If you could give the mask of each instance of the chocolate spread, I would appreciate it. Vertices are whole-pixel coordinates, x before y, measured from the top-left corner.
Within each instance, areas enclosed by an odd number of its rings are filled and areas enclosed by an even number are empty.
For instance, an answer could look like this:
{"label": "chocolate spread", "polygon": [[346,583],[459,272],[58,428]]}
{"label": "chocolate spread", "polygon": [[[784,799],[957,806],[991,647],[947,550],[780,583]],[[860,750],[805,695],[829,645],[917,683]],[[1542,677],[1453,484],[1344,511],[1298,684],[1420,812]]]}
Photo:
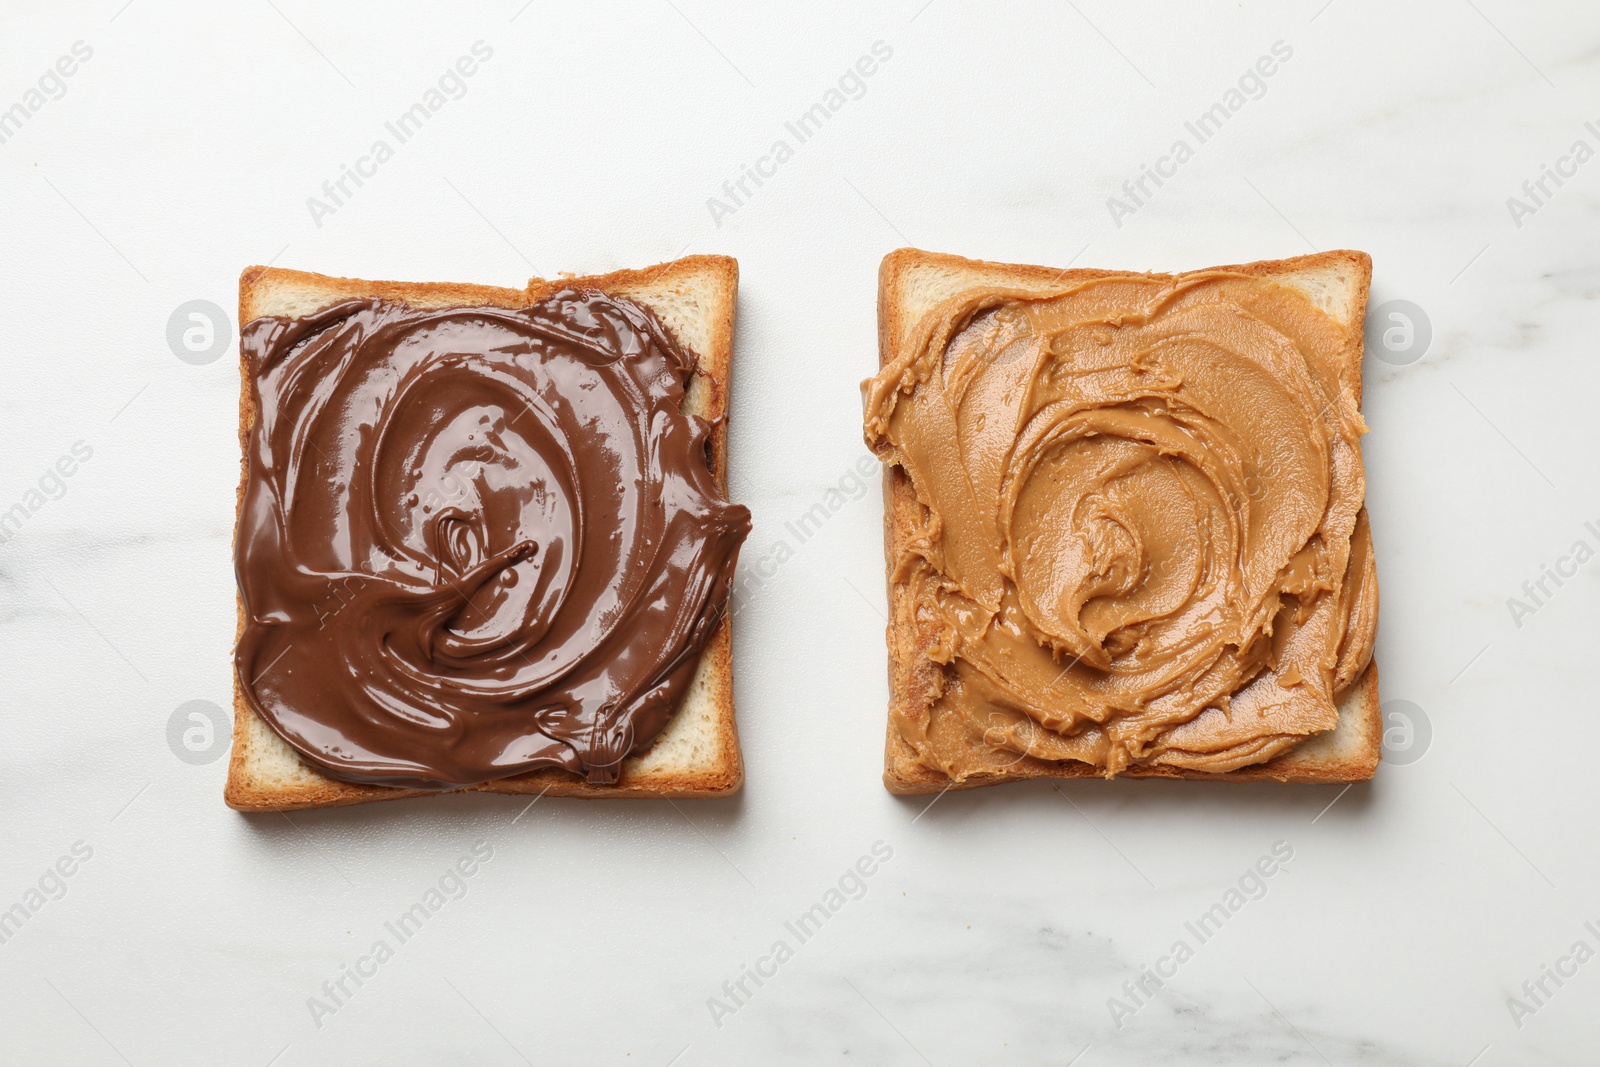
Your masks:
{"label": "chocolate spread", "polygon": [[892,722],[921,763],[959,780],[1033,760],[1087,762],[1110,776],[1139,763],[1218,773],[1262,762],[1338,722],[1337,703],[1370,659],[1376,623],[1376,582],[1365,512],[1357,367],[1361,340],[1297,292],[1262,279],[1220,271],[1180,276],[1111,276],[1040,293],[992,288],[972,289],[933,308],[917,323],[904,350],[866,385],[866,440],[885,461],[902,469],[922,506],[890,570],[912,620],[890,630],[898,652],[931,666],[927,697],[897,703]]}
{"label": "chocolate spread", "polygon": [[429,789],[474,784],[544,767],[564,768],[598,784],[615,781],[623,758],[650,746],[688,693],[702,649],[723,617],[739,547],[749,530],[749,511],[722,498],[708,463],[709,422],[681,411],[696,361],[645,307],[597,292],[566,289],[521,310],[486,307],[425,310],[374,300],[352,300],[300,319],[257,318],[241,332],[256,418],[245,439],[247,470],[236,543],[236,566],[245,617],[235,663],[245,699],[306,761],[335,779]]}

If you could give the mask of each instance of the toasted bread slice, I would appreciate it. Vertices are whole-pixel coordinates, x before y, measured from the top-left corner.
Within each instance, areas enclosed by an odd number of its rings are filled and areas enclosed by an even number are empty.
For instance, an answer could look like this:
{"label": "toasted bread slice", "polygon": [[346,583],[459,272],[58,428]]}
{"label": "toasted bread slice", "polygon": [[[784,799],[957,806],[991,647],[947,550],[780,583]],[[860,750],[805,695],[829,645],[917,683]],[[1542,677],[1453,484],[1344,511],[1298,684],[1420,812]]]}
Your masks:
{"label": "toasted bread slice", "polygon": [[[587,288],[630,299],[651,309],[679,343],[699,356],[698,369],[685,397],[685,410],[713,422],[711,461],[718,490],[727,492],[727,414],[738,269],[735,259],[718,256],[693,256],[641,270],[624,270],[605,275],[530,281],[526,290],[464,284],[364,281],[268,267],[249,267],[241,274],[239,323],[270,315],[303,316],[345,300],[376,297],[420,308],[476,306],[523,307],[566,287]],[[731,616],[726,614],[705,648],[690,690],[668,726],[648,750],[625,760],[615,785],[591,785],[575,774],[558,769],[541,770],[465,788],[505,794],[613,798],[725,796],[738,790],[744,777],[732,693]],[[347,783],[330,779],[311,767],[248,706],[235,676],[235,725],[224,799],[229,806],[242,811],[280,811],[348,805],[426,795],[433,791]],[[241,360],[240,452],[255,420],[247,369]],[[242,455],[238,503],[242,505],[247,468]],[[238,634],[244,630],[243,602],[239,603]]]}
{"label": "toasted bread slice", "polygon": [[[886,256],[880,267],[879,304],[880,367],[897,358],[923,315],[945,300],[973,287],[998,286],[1043,293],[1097,278],[1133,275],[1137,272],[1047,268],[986,262],[911,249],[899,249]],[[1336,728],[1307,739],[1270,761],[1220,774],[1161,765],[1135,765],[1119,773],[1128,777],[1186,778],[1215,781],[1348,782],[1371,778],[1380,759],[1382,737],[1376,664],[1370,664],[1341,701]],[[1371,273],[1370,256],[1356,251],[1333,251],[1304,257],[1217,268],[1264,278],[1297,290],[1357,338],[1354,360],[1340,370],[1359,403],[1361,392],[1361,337]],[[1023,759],[1003,773],[972,776],[959,783],[923,766],[895,727],[892,714],[887,729],[884,783],[893,794],[922,794],[1036,778],[1100,777],[1102,769],[1080,762]],[[891,711],[910,707],[936,690],[928,673],[939,669],[923,654],[932,635],[918,634],[912,595],[890,579],[888,585]],[[891,565],[916,527],[919,505],[909,477],[896,465],[885,469],[885,549]]]}

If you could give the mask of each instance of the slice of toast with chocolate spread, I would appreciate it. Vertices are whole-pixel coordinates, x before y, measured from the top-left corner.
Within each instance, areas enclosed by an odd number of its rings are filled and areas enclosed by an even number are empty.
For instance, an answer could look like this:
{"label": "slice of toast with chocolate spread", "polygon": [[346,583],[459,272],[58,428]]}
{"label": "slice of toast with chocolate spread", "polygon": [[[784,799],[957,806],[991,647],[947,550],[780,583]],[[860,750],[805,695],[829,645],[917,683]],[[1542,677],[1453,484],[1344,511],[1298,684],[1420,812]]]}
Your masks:
{"label": "slice of toast with chocolate spread", "polygon": [[[1120,775],[1223,781],[1346,782],[1371,778],[1381,755],[1382,727],[1371,646],[1377,599],[1359,453],[1362,337],[1371,266],[1365,253],[1343,251],[1174,275],[1008,265],[902,248],[884,257],[879,287],[880,375],[866,382],[868,443],[884,458],[890,701],[883,782],[893,793],[916,794],[1039,778]],[[1298,413],[1311,439],[1335,441],[1338,461],[1310,448],[1357,498],[1341,505],[1288,457],[1283,468],[1239,442],[1262,409],[1245,408],[1242,428],[1180,391],[1184,379],[1209,376],[1219,404],[1234,390]],[[1307,545],[1279,539],[1264,572],[1232,592],[1237,601],[1271,594],[1250,632],[1213,613],[1176,636],[1159,628],[1221,573],[1203,557],[1234,545],[1223,564],[1237,565],[1250,523],[1269,532],[1272,507],[1305,510],[1293,534]],[[1299,656],[1285,631],[1312,626],[1327,585],[1345,588],[1312,652]],[[1301,373],[1295,343],[1270,328],[1286,319],[1323,349],[1318,371]],[[1229,343],[1273,349],[1218,374],[1195,337],[1227,363]],[[1179,507],[1181,522],[1140,514],[1155,499]],[[1204,645],[1189,676],[1158,655],[1183,656]],[[1241,690],[1206,690],[1231,662]],[[944,485],[918,484],[907,467],[949,474]],[[908,412],[916,390],[933,387],[944,394]],[[958,512],[967,507],[1002,520],[968,521]],[[1208,473],[1205,451],[1213,447],[1227,455]],[[1218,301],[1207,303],[1206,286],[1226,287]],[[1272,715],[1286,725],[1252,728]]]}
{"label": "slice of toast with chocolate spread", "polygon": [[[299,322],[349,301],[378,301],[411,309],[526,309],[568,289],[626,301],[648,310],[669,336],[663,343],[698,358],[682,397],[681,411],[711,424],[703,447],[714,497],[726,498],[728,453],[727,416],[738,269],[732,257],[698,255],[640,270],[625,270],[603,275],[531,281],[524,290],[463,284],[363,281],[269,267],[249,267],[240,275],[240,328],[264,316]],[[679,798],[723,796],[737,791],[744,777],[732,693],[731,620],[724,601],[714,610],[706,608],[702,624],[710,629],[694,666],[676,666],[677,692],[684,694],[652,743],[620,759],[607,782],[554,765],[456,788],[519,795],[600,798]],[[424,795],[442,790],[334,779],[306,760],[250,706],[236,671],[233,742],[224,797],[228,805],[241,811],[280,811],[348,805]],[[259,417],[252,391],[251,368],[241,354],[241,480],[238,501],[242,517],[249,474],[249,438]],[[483,549],[459,544],[465,521],[447,527],[464,562],[458,580],[470,583]],[[590,305],[568,313],[571,334],[603,334],[608,321],[595,322]],[[245,598],[240,593],[238,634],[243,638],[247,624]],[[432,640],[461,642],[470,637],[452,632]],[[401,715],[410,718],[427,717],[426,707]],[[502,575],[508,585],[516,585],[516,575]]]}

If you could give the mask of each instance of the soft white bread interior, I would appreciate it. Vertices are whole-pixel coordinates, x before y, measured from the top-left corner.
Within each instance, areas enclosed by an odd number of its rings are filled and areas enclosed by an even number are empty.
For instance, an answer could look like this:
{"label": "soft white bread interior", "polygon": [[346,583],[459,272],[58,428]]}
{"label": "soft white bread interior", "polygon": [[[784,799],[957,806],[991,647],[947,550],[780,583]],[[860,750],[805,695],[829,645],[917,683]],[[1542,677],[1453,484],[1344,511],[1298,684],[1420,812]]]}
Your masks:
{"label": "soft white bread interior", "polygon": [[[698,368],[685,399],[685,411],[714,422],[710,456],[718,489],[727,492],[727,410],[738,272],[736,260],[719,256],[693,256],[641,270],[628,270],[597,276],[532,280],[525,290],[464,284],[363,281],[269,267],[247,267],[240,280],[240,324],[265,316],[301,317],[348,299],[377,297],[420,308],[476,306],[522,307],[570,285],[625,297],[650,308],[679,343],[699,356]],[[744,777],[732,693],[731,617],[726,614],[705,648],[690,691],[668,726],[648,750],[626,760],[615,785],[590,785],[576,775],[556,769],[537,771],[469,788],[486,792],[599,798],[723,796],[738,790]],[[424,795],[427,791],[347,783],[330,779],[309,766],[247,705],[235,677],[235,724],[225,796],[228,806],[245,811],[279,811],[338,806]],[[241,362],[240,438],[242,446],[255,418],[247,371]],[[246,472],[241,456],[240,502]]]}
{"label": "soft white bread interior", "polygon": [[[921,318],[944,301],[974,287],[1000,286],[1042,294],[1081,282],[1135,272],[1052,268],[995,263],[904,248],[885,256],[880,269],[879,306],[880,367],[896,359]],[[1310,738],[1268,762],[1223,773],[1183,770],[1165,765],[1136,765],[1121,773],[1128,777],[1189,778],[1214,781],[1347,782],[1371,778],[1380,759],[1382,738],[1376,664],[1371,664],[1341,700],[1336,728]],[[1353,335],[1352,359],[1340,370],[1358,405],[1361,397],[1361,339],[1372,264],[1366,253],[1340,250],[1290,259],[1214,268],[1262,278],[1298,291]],[[884,782],[892,793],[913,794],[983,786],[1011,780],[1100,776],[1101,770],[1085,763],[1028,761],[1003,773],[972,776],[954,787],[948,777],[921,765],[891,718],[887,730]],[[888,584],[891,710],[903,707],[929,689],[917,681],[917,672],[932,669],[918,652],[925,644],[916,632],[915,605],[905,587],[890,580]],[[917,528],[919,506],[910,480],[898,466],[885,469],[885,546],[889,562],[900,558],[902,544]]]}

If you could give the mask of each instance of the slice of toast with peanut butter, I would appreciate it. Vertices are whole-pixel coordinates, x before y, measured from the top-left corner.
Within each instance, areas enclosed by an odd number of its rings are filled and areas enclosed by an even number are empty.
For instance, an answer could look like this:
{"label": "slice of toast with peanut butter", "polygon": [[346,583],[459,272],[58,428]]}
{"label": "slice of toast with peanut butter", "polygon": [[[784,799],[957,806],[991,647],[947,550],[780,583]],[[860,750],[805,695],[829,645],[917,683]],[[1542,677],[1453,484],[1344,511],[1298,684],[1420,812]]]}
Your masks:
{"label": "slice of toast with peanut butter", "polygon": [[[699,357],[681,409],[711,423],[705,450],[716,490],[726,497],[728,454],[727,416],[738,274],[737,262],[729,257],[697,255],[645,269],[594,276],[531,281],[524,290],[462,284],[361,281],[269,267],[249,267],[240,276],[240,326],[263,317],[303,318],[347,301],[375,299],[418,309],[471,308],[523,309],[565,289],[592,291],[647,307],[678,345]],[[653,743],[623,760],[612,784],[592,784],[579,774],[557,768],[540,769],[461,788],[495,793],[596,798],[678,798],[723,796],[739,790],[743,776],[732,689],[731,617],[724,609],[704,645],[682,702]],[[434,790],[336,780],[305,761],[250,705],[235,674],[235,728],[224,797],[228,805],[241,811],[280,811],[348,805],[426,795]],[[243,361],[239,428],[242,450],[258,416],[250,385],[250,369]],[[245,501],[246,457],[241,457],[240,506]],[[246,622],[243,598],[239,606],[239,633],[243,635]]]}
{"label": "slice of toast with peanut butter", "polygon": [[1380,758],[1382,730],[1372,644],[1378,607],[1359,447],[1363,318],[1372,268],[1365,253],[1343,251],[1172,275],[1007,265],[901,248],[883,259],[879,291],[880,375],[865,383],[868,444],[884,459],[890,701],[883,780],[891,793],[926,793],[1027,779],[1118,775],[1227,781],[1346,782],[1370,778]]}

